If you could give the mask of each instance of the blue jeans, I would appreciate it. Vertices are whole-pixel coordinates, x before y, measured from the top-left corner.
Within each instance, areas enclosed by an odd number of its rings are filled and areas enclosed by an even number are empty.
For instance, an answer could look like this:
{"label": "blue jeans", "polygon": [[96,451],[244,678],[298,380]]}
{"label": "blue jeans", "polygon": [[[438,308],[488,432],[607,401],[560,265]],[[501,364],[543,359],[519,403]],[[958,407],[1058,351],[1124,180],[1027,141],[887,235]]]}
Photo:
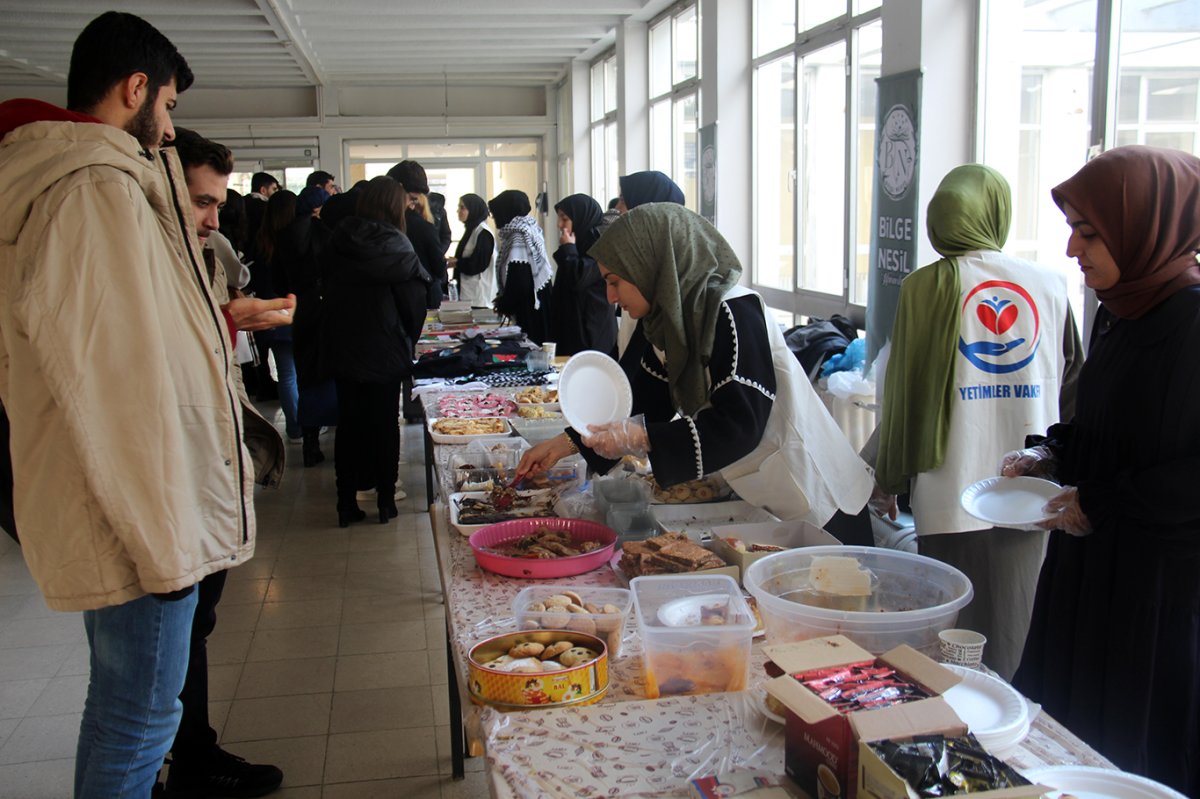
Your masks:
{"label": "blue jeans", "polygon": [[298,420],[298,388],[293,351],[293,342],[289,339],[284,341],[277,340],[270,343],[270,349],[274,357],[277,374],[277,387],[281,409],[284,415],[286,436],[295,440],[302,436],[302,430]]}
{"label": "blue jeans", "polygon": [[82,613],[91,652],[88,693],[82,718],[76,756],[75,799],[147,799],[179,724],[181,709],[179,697],[187,669],[190,637],[198,594],[194,589],[188,596],[171,602],[149,595],[123,604]]}

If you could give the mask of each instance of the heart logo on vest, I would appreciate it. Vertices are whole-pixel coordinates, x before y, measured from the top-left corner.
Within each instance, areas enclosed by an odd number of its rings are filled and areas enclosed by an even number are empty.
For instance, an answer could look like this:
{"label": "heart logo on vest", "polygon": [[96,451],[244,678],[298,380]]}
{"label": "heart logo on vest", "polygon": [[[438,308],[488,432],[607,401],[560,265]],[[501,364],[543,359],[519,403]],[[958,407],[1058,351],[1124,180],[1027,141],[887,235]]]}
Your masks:
{"label": "heart logo on vest", "polygon": [[967,291],[960,307],[960,330],[958,350],[971,366],[991,375],[1011,374],[1020,370],[1032,362],[1040,342],[1040,314],[1036,302],[1026,289],[1014,282],[1003,280],[985,280]]}
{"label": "heart logo on vest", "polygon": [[976,310],[979,321],[989,330],[997,335],[1001,335],[1008,331],[1016,321],[1019,313],[1016,305],[1009,300],[993,297],[989,299],[984,299]]}

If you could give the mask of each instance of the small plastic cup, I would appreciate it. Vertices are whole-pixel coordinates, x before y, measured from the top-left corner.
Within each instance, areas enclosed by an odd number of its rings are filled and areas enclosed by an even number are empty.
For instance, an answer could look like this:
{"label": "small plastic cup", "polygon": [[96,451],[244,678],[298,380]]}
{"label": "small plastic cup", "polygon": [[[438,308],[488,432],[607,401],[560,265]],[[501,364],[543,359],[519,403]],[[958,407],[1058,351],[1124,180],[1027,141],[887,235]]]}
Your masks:
{"label": "small plastic cup", "polygon": [[938,633],[940,654],[942,662],[975,669],[981,666],[983,650],[987,640],[983,634],[975,631],[963,629],[947,629]]}
{"label": "small plastic cup", "polygon": [[536,350],[528,353],[526,361],[527,369],[531,372],[544,372],[548,370],[550,366],[550,359],[544,351]]}

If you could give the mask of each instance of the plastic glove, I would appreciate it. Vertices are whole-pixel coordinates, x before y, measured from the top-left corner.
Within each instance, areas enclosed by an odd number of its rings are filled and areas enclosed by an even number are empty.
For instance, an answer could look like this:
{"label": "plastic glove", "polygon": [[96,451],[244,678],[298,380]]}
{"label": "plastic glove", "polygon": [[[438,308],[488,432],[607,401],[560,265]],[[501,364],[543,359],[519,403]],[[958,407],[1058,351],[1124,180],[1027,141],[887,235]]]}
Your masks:
{"label": "plastic glove", "polygon": [[1048,477],[1052,476],[1056,466],[1056,460],[1053,454],[1047,447],[1040,446],[1012,451],[1004,455],[1000,467],[1000,474],[1005,477],[1031,476],[1036,477]]}
{"label": "plastic glove", "polygon": [[617,459],[625,455],[644,457],[649,451],[649,442],[644,415],[639,415],[618,421],[599,425],[589,425],[589,433],[583,437],[583,443],[603,458]]}
{"label": "plastic glove", "polygon": [[869,509],[876,515],[880,517],[886,517],[893,521],[897,519],[898,511],[897,499],[896,495],[887,493],[876,484],[873,489],[872,495],[868,502]]}
{"label": "plastic glove", "polygon": [[1050,499],[1043,507],[1043,511],[1049,514],[1053,514],[1053,518],[1039,524],[1042,529],[1053,530],[1061,530],[1071,535],[1079,537],[1086,536],[1093,532],[1090,521],[1082,510],[1079,502],[1078,491],[1077,487],[1068,487]]}

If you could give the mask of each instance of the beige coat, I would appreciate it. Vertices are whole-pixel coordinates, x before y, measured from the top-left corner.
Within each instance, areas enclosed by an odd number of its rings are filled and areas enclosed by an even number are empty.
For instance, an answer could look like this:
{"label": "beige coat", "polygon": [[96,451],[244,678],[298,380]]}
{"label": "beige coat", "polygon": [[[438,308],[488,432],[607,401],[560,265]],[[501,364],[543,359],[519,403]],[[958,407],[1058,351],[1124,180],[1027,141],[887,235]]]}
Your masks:
{"label": "beige coat", "polygon": [[175,591],[251,557],[254,549],[253,470],[243,437],[227,328],[207,283],[182,172],[173,154],[145,152],[129,134],[103,124],[37,122],[15,129],[0,142],[0,347],[0,396],[11,420],[15,512],[25,558],[51,609],[83,610],[123,603],[145,594]]}

